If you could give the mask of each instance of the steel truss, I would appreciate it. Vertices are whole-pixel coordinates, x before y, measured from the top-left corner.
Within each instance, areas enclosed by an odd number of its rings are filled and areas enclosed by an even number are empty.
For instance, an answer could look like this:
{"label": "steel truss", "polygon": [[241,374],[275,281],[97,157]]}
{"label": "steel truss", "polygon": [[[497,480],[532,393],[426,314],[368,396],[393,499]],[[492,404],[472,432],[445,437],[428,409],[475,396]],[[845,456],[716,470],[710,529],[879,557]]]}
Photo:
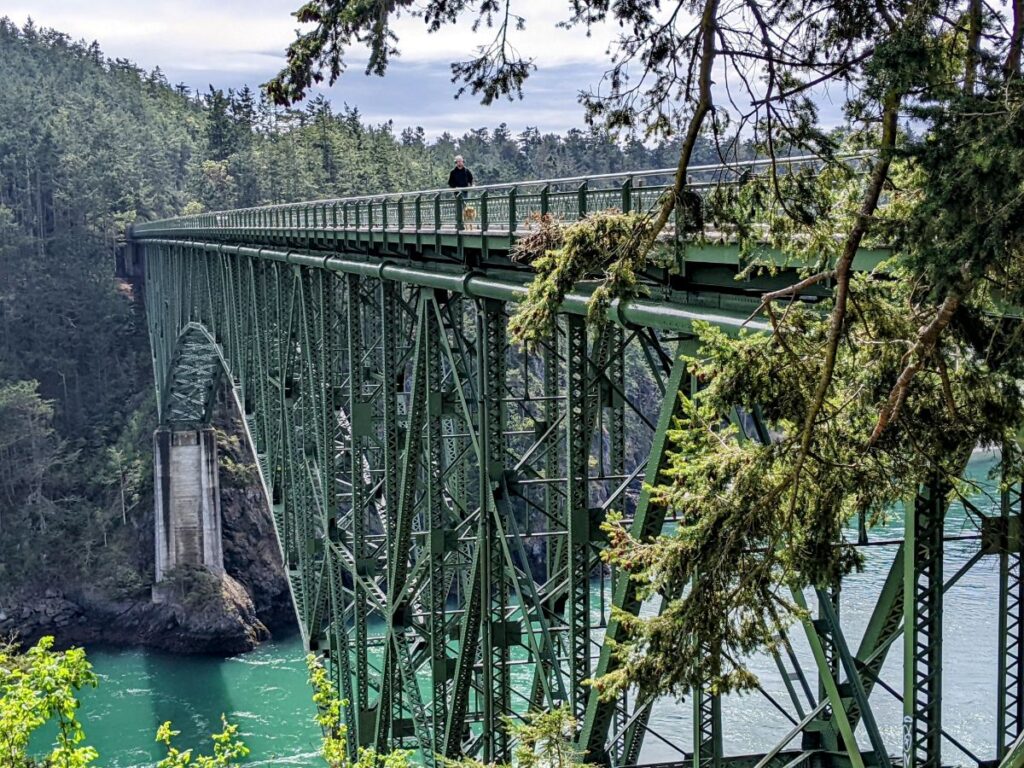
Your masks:
{"label": "steel truss", "polygon": [[[425,264],[402,264],[384,242],[369,252],[277,251],[262,247],[175,239],[160,229],[133,240],[146,265],[146,300],[161,421],[203,423],[219,380],[228,382],[242,410],[265,485],[304,640],[326,659],[346,707],[351,746],[413,747],[428,766],[440,755],[474,754],[487,761],[507,761],[513,746],[507,724],[528,711],[568,705],[580,721],[579,741],[591,760],[624,767],[638,762],[645,739],[671,742],[680,754],[673,766],[891,766],[870,699],[879,687],[899,695],[880,675],[884,661],[903,635],[904,766],[940,766],[942,753],[941,642],[942,595],[961,574],[945,582],[942,565],[947,488],[936,481],[908,508],[906,541],[893,549],[891,566],[859,645],[853,648],[842,627],[839,593],[793,594],[797,603],[814,607],[800,627],[812,653],[808,665],[782,636],[774,655],[787,687],[788,701],[769,700],[794,724],[769,752],[751,757],[726,754],[720,698],[709,691],[695,692],[692,733],[656,733],[649,718],[654,697],[642,690],[602,702],[585,681],[615,668],[610,641],[622,640],[622,628],[610,609],[639,612],[636,584],[599,566],[603,519],[609,510],[624,511],[634,536],[655,537],[667,521],[644,488],[657,481],[678,399],[699,395],[679,357],[693,348],[692,321],[702,316],[701,305],[654,301],[612,307],[609,324],[596,331],[584,323],[585,302],[570,296],[552,333],[531,351],[510,345],[505,326],[522,279],[481,268],[458,274]],[[1020,485],[1008,481],[1001,515],[985,521],[980,554],[999,558],[1001,584],[996,761],[1009,754],[1024,725]],[[757,413],[736,415],[752,439],[768,439]],[[724,325],[735,321],[716,304],[703,315]],[[644,376],[625,380],[626,362]],[[645,452],[628,456],[626,437]],[[863,725],[865,749],[852,736]]]}

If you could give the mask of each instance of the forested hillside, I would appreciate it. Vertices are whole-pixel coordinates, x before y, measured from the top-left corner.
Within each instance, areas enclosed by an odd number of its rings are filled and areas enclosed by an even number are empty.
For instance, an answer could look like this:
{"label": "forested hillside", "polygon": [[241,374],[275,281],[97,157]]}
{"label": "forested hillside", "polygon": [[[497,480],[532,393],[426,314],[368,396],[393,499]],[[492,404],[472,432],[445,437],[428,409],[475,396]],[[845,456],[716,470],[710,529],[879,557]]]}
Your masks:
{"label": "forested hillside", "polygon": [[[638,142],[622,145],[596,131],[544,136],[532,128],[514,136],[506,126],[428,140],[422,129],[365,125],[354,108],[335,109],[321,97],[298,109],[276,108],[255,90],[191,92],[187,86],[170,84],[158,69],[148,73],[126,60],[105,58],[98,44],[73,41],[63,34],[29,24],[20,30],[7,19],[0,20],[0,628],[17,626],[18,596],[74,587],[116,600],[145,598],[152,575],[151,431],[154,425],[148,350],[141,307],[114,278],[114,248],[127,223],[193,211],[313,198],[442,186],[453,155],[461,151],[480,183],[666,166],[675,162],[676,144],[648,147]],[[699,161],[713,161],[710,146],[702,146]]]}

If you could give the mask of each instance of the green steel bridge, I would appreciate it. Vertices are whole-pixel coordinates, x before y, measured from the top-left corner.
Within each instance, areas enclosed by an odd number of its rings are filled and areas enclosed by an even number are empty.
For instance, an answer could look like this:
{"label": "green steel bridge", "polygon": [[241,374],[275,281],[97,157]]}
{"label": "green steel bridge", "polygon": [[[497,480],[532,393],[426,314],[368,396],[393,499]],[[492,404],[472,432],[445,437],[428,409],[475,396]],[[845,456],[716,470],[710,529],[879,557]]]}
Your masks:
{"label": "green steel bridge", "polygon": [[[890,568],[855,647],[834,594],[808,592],[814,616],[796,627],[811,653],[799,655],[785,636],[773,658],[789,694],[782,700],[762,692],[787,720],[772,749],[752,756],[724,752],[721,699],[705,690],[691,697],[693,732],[658,733],[649,720],[655,697],[643,689],[604,703],[584,682],[613,668],[609,642],[622,636],[610,606],[635,614],[641,608],[634,583],[600,567],[601,522],[609,510],[623,510],[635,536],[655,536],[669,521],[642,488],[657,478],[676,401],[697,392],[679,356],[693,349],[695,320],[740,329],[764,291],[793,282],[795,270],[767,248],[761,257],[780,261],[776,276],[736,279],[744,265],[729,238],[705,231],[691,204],[665,230],[676,264],[646,272],[647,298],[613,302],[599,331],[586,326],[589,284],[576,285],[562,303],[556,329],[536,351],[526,352],[507,341],[506,322],[534,273],[510,258],[510,245],[543,213],[568,221],[602,209],[649,210],[671,182],[671,171],[651,172],[278,205],[135,224],[129,235],[129,259],[143,265],[161,427],[193,430],[207,424],[220,384],[242,411],[267,495],[305,642],[325,657],[342,697],[352,745],[416,748],[424,765],[460,753],[504,761],[513,747],[505,718],[567,703],[581,725],[578,737],[590,760],[616,766],[637,765],[644,740],[670,746],[677,766],[755,768],[810,766],[939,768],[944,742],[959,746],[943,722],[942,608],[944,594],[976,563],[998,561],[1000,637],[990,679],[976,682],[998,700],[990,753],[964,763],[995,766],[1019,761],[1024,720],[1020,490],[1003,494],[1001,514],[984,518],[974,556],[952,576],[943,572],[945,493],[927,487],[907,506],[905,539],[886,542]],[[903,700],[902,746],[886,749],[871,694],[883,687]],[[735,169],[692,167],[688,188],[697,194],[737,179]],[[887,657],[902,654],[904,678],[892,686],[879,676]],[[768,439],[756,412],[736,415],[750,439]],[[863,250],[856,268],[876,267],[886,252]]]}

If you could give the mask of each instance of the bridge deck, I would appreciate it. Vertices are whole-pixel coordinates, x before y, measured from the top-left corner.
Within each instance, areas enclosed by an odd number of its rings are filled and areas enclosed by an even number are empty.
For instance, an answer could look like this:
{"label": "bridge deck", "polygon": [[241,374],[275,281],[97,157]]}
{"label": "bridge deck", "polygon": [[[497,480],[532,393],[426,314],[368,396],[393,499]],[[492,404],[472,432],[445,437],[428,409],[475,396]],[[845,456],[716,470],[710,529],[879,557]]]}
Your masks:
{"label": "bridge deck", "polygon": [[[502,282],[499,299],[517,299],[534,271],[527,265],[514,262],[509,253],[518,238],[534,229],[542,216],[568,222],[601,210],[651,212],[672,184],[673,169],[658,169],[649,171],[477,187],[461,190],[436,190],[294,203],[209,213],[134,225],[132,238],[200,242],[216,246],[261,248],[261,257],[303,263],[332,254],[325,266],[344,272],[364,272],[372,265],[418,284],[462,290],[451,281],[473,273],[477,291],[484,287],[476,274]],[[739,166],[702,166],[689,169],[687,222],[677,222],[674,214],[660,237],[668,259],[648,268],[643,277],[654,304],[688,306],[725,312],[724,320],[745,319],[763,292],[788,284],[801,266],[781,252],[766,245],[752,253],[742,254],[732,234],[704,221],[704,198],[715,188],[742,183],[741,175],[766,171],[768,162],[755,161]],[[855,260],[855,269],[871,270],[890,254],[884,249],[864,249]],[[775,274],[736,278],[753,259],[778,268]],[[815,158],[794,158],[786,162],[787,173],[809,167]],[[829,286],[823,285],[809,297],[828,295]],[[589,291],[584,283],[575,294],[584,301]]]}

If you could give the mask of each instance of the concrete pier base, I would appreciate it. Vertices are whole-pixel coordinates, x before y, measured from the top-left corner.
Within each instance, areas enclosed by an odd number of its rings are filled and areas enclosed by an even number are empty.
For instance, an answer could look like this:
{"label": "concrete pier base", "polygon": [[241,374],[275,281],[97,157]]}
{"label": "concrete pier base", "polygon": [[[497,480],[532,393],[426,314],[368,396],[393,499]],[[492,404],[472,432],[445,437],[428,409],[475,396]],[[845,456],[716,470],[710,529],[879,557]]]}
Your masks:
{"label": "concrete pier base", "polygon": [[171,570],[182,565],[204,566],[214,574],[224,574],[216,439],[212,427],[197,429],[179,429],[159,428],[154,434],[155,529],[156,553],[156,586],[153,591],[154,602],[163,602],[165,597],[160,587]]}

